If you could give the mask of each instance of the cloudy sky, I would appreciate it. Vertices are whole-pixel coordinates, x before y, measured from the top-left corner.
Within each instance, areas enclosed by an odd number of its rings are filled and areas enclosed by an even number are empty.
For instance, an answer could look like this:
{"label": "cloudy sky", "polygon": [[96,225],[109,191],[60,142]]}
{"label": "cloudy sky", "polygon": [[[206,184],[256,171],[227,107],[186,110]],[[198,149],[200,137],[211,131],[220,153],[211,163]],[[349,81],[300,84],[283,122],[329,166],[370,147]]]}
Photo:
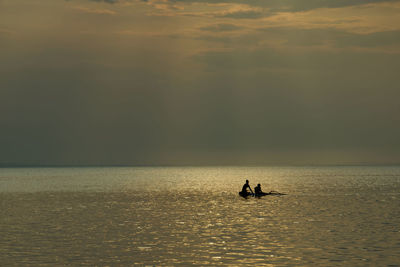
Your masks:
{"label": "cloudy sky", "polygon": [[400,1],[368,0],[40,0],[0,0],[0,164],[110,165],[115,164],[144,165],[303,164],[400,164]]}

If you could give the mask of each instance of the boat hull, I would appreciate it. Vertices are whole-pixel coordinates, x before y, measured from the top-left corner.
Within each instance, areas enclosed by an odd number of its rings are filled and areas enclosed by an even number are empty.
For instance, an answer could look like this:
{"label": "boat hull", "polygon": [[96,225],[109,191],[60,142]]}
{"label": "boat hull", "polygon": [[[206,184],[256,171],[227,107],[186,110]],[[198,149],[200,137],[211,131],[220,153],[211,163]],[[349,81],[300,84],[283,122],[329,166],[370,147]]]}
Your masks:
{"label": "boat hull", "polygon": [[262,192],[262,193],[255,194],[250,192],[239,192],[239,195],[244,198],[253,197],[261,197],[269,195],[273,195],[277,196],[286,195],[285,193],[281,193],[272,191],[273,192],[266,193]]}

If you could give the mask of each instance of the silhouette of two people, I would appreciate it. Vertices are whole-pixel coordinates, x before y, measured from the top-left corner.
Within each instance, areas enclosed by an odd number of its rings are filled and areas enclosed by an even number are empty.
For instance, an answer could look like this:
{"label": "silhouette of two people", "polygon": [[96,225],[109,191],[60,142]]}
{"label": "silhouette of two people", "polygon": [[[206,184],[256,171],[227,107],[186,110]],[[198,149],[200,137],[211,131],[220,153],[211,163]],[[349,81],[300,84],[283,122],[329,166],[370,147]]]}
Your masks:
{"label": "silhouette of two people", "polygon": [[[259,196],[263,196],[269,193],[266,193],[262,192],[261,185],[262,184],[257,184],[257,185],[254,189],[254,193],[249,184],[249,180],[246,180],[246,183],[243,185],[242,190],[240,193],[240,195],[245,197],[250,195]],[[250,192],[248,190],[249,188]]]}
{"label": "silhouette of two people", "polygon": [[[282,195],[286,195],[286,193],[280,193],[276,191],[273,190],[267,193],[268,192],[263,192],[261,188],[261,184],[257,184],[257,185],[254,189],[254,193],[252,190],[249,184],[249,182],[247,179],[246,182],[243,186],[241,192],[239,192],[239,195],[245,198],[249,197],[247,196],[263,197],[261,196],[272,195],[280,196]],[[248,190],[249,188],[250,192]]]}

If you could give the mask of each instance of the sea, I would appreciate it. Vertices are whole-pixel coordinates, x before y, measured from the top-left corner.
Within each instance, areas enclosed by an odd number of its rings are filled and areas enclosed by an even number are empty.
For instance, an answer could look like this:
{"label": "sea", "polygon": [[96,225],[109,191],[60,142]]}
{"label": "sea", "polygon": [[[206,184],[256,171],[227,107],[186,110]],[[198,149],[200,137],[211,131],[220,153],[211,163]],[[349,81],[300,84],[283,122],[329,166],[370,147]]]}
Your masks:
{"label": "sea", "polygon": [[[0,168],[0,266],[206,266],[400,266],[400,166],[372,166],[280,167],[96,167],[74,168]],[[264,192],[274,190],[287,195],[243,198],[238,195],[247,178],[252,188],[259,182]]]}

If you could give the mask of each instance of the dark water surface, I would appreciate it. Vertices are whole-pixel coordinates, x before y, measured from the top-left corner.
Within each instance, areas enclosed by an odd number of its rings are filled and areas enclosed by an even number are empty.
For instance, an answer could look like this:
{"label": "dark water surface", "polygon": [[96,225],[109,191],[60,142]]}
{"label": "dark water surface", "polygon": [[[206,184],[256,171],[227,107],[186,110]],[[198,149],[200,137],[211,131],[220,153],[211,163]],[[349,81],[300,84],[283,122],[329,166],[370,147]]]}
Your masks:
{"label": "dark water surface", "polygon": [[[146,265],[207,265],[328,266],[400,266],[400,167],[278,167],[252,168],[232,167],[186,168],[42,168],[0,169],[0,266],[30,266],[85,265],[91,266]],[[263,185],[264,191],[275,190],[289,194],[284,196],[268,196],[258,199],[243,199],[237,195],[247,177],[253,187],[258,182]]]}

